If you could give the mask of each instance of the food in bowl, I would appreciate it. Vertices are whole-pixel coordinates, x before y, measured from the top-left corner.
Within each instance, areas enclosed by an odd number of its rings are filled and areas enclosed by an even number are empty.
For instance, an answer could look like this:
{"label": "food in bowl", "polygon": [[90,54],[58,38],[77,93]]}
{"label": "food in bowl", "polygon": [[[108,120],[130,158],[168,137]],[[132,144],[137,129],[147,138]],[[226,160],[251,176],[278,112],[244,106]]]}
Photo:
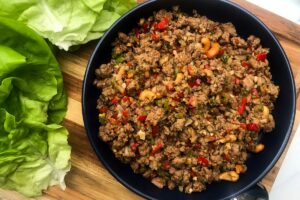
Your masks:
{"label": "food in bowl", "polygon": [[135,29],[127,34],[120,32],[113,46],[112,58],[110,62],[102,65],[95,70],[96,78],[94,84],[102,91],[97,103],[97,108],[99,112],[99,135],[101,139],[109,144],[116,157],[123,162],[130,164],[134,172],[141,174],[159,188],[166,186],[170,189],[177,187],[186,193],[199,192],[205,189],[206,185],[214,181],[238,181],[240,174],[247,171],[246,163],[248,152],[260,153],[265,147],[259,141],[260,135],[264,132],[270,132],[275,126],[272,111],[279,92],[279,87],[273,84],[267,55],[269,50],[261,46],[259,38],[251,35],[245,40],[239,37],[233,24],[215,22],[195,12],[190,16],[180,11],[179,7],[174,7],[172,11],[161,10],[146,19],[142,18]]}

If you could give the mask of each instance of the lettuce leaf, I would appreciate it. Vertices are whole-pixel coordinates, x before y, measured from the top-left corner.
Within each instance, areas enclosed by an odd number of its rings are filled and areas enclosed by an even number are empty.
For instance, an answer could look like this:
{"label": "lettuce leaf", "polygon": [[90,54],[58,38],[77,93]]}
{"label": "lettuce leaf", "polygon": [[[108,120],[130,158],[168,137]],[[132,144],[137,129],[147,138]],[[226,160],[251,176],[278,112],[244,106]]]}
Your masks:
{"label": "lettuce leaf", "polygon": [[1,34],[0,41],[0,187],[8,189],[16,190],[27,196],[36,196],[41,194],[43,190],[52,185],[60,185],[65,188],[64,178],[66,174],[70,169],[70,157],[71,149],[67,142],[68,133],[66,129],[60,125],[65,115],[67,106],[67,100],[63,85],[62,75],[57,62],[46,42],[32,30],[19,22],[9,19],[0,17],[0,30]]}
{"label": "lettuce leaf", "polygon": [[67,0],[62,3],[58,0],[0,0],[0,16],[11,18],[25,23],[43,37],[49,39],[49,41],[60,48],[68,51],[70,47],[86,43],[91,40],[101,37],[108,28],[123,14],[137,4],[136,0]]}

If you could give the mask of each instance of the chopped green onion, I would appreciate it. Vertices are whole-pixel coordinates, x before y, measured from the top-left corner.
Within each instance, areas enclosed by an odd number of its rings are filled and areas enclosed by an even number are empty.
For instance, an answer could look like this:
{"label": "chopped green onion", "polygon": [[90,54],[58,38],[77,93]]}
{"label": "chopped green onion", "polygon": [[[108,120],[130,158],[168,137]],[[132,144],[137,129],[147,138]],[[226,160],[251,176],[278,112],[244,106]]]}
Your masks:
{"label": "chopped green onion", "polygon": [[228,60],[228,56],[225,54],[221,56],[221,61],[225,64],[227,64]]}
{"label": "chopped green onion", "polygon": [[176,113],[175,116],[177,118],[184,118],[184,114],[182,113]]}

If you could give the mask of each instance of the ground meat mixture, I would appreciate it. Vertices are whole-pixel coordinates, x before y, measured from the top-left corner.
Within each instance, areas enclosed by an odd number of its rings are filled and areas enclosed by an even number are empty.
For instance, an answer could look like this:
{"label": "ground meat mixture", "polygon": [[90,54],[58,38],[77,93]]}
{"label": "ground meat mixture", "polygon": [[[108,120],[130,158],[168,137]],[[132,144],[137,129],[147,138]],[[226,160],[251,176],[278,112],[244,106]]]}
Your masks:
{"label": "ground meat mixture", "polygon": [[147,19],[142,18],[134,29],[128,33],[120,33],[113,45],[112,59],[109,63],[103,64],[95,71],[97,79],[93,82],[101,91],[98,103],[99,119],[100,123],[99,134],[102,140],[109,143],[116,157],[125,163],[130,164],[135,173],[140,173],[159,188],[167,187],[171,189],[176,188],[187,193],[198,192],[204,190],[208,184],[214,181],[237,181],[240,175],[248,170],[245,163],[249,152],[258,153],[264,149],[264,145],[259,143],[260,135],[273,130],[275,123],[272,114],[274,102],[278,96],[279,88],[273,84],[267,57],[270,50],[261,46],[260,39],[252,35],[245,39],[238,36],[233,23],[218,23],[196,13],[191,16],[181,12],[176,6],[172,11],[160,10]]}

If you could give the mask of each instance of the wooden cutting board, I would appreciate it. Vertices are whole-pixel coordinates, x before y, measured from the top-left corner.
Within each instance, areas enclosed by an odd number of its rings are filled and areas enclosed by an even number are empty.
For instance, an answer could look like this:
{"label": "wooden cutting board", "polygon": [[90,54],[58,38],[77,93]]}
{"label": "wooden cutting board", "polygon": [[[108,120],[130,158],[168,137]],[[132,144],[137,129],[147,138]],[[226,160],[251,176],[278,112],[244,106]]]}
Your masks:
{"label": "wooden cutting board", "polygon": [[[40,200],[52,200],[56,199],[73,200],[89,200],[93,199],[106,200],[132,200],[143,199],[130,191],[122,185],[115,179],[109,173],[98,160],[90,145],[83,126],[83,122],[81,110],[81,91],[83,78],[87,63],[97,42],[92,42],[83,46],[75,52],[70,53],[64,52],[59,52],[58,59],[61,65],[63,73],[65,86],[68,92],[69,101],[68,110],[64,123],[69,131],[69,142],[72,147],[72,167],[66,178],[67,189],[63,191],[58,187],[52,187],[44,193],[42,197],[36,198]],[[262,20],[275,34],[279,40],[287,54],[293,69],[297,91],[297,95],[299,94],[300,80],[300,26],[243,0],[234,0],[234,1],[254,14]],[[274,167],[261,182],[270,190],[280,167],[285,154],[285,152]],[[0,190],[0,200],[21,200],[28,199],[15,192],[4,190]],[[300,121],[300,99],[297,97],[297,109],[293,135]],[[289,139],[292,140],[293,136]]]}

